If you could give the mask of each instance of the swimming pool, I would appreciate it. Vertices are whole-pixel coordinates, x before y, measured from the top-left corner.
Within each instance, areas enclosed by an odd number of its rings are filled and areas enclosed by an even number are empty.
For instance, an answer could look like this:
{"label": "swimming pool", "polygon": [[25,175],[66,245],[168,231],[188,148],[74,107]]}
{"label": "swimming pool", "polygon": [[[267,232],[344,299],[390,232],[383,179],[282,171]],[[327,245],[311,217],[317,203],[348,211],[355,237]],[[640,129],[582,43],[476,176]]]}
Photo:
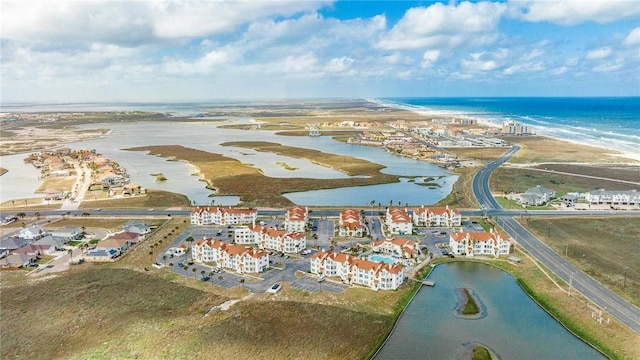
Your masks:
{"label": "swimming pool", "polygon": [[379,262],[384,262],[388,264],[392,264],[396,262],[395,259],[394,259],[390,257],[379,255],[371,255],[369,258],[370,261]]}

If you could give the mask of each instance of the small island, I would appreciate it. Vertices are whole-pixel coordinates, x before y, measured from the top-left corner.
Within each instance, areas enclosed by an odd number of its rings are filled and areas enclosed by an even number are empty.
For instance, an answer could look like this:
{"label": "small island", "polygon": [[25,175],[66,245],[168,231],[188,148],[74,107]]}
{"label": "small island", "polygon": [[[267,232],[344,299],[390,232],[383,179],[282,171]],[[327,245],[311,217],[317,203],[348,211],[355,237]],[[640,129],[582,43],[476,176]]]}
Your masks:
{"label": "small island", "polygon": [[459,302],[454,311],[454,315],[461,318],[468,319],[478,319],[486,315],[483,309],[484,309],[477,297],[471,289],[461,287],[457,289],[458,296],[459,298]]}
{"label": "small island", "polygon": [[165,174],[159,173],[151,174],[151,175],[154,176],[155,176],[155,181],[158,182],[163,182],[169,180],[163,175]]}
{"label": "small island", "polygon": [[282,167],[286,170],[293,171],[298,170],[299,168],[288,165],[287,163],[278,161],[276,164]]}

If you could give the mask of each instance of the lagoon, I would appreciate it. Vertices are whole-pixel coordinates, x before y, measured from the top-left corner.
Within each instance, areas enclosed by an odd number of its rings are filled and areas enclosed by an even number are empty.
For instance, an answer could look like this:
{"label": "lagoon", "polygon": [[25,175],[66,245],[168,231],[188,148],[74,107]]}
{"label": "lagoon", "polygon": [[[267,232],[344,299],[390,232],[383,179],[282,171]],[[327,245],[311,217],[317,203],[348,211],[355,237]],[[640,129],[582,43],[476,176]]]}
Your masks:
{"label": "lagoon", "polygon": [[[459,359],[475,343],[483,345],[503,359],[605,359],[603,355],[580,340],[568,331],[527,296],[510,274],[489,265],[471,262],[454,262],[436,266],[428,278],[436,283],[435,287],[422,287],[405,310],[392,334],[376,356],[375,359]],[[462,318],[454,313],[458,299],[457,288],[471,288],[481,302],[486,315],[479,318]]]}
{"label": "lagoon", "polygon": [[[270,177],[303,177],[321,179],[348,178],[346,174],[305,160],[247,149],[219,145],[229,141],[267,141],[292,146],[313,149],[329,153],[352,156],[385,165],[384,173],[405,176],[434,177],[440,187],[432,188],[413,184],[406,178],[398,183],[287,194],[287,198],[300,205],[323,206],[368,205],[373,200],[384,205],[390,202],[415,205],[434,203],[445,197],[450,191],[457,177],[437,166],[426,162],[392,155],[379,148],[351,145],[338,142],[327,136],[315,137],[278,136],[275,131],[224,129],[218,125],[231,123],[238,124],[250,122],[245,117],[226,121],[204,119],[196,122],[144,122],[97,124],[78,126],[84,129],[109,127],[113,131],[102,138],[66,144],[70,149],[94,149],[119,163],[130,174],[131,182],[150,188],[183,194],[199,204],[210,204],[213,192],[205,188],[206,184],[197,174],[197,169],[182,161],[170,161],[141,152],[122,150],[132,147],[175,144],[221,154],[252,165]],[[37,178],[32,181],[35,185],[7,181],[3,185],[3,201],[18,197],[11,194],[32,193],[38,185]],[[240,200],[236,197],[225,197],[215,204],[234,205]],[[162,173],[168,179],[164,182],[156,182],[152,174]],[[279,162],[299,169],[294,171],[285,169]],[[23,171],[32,165],[20,164]],[[23,158],[27,155],[12,155]],[[5,157],[0,157],[3,163]]]}

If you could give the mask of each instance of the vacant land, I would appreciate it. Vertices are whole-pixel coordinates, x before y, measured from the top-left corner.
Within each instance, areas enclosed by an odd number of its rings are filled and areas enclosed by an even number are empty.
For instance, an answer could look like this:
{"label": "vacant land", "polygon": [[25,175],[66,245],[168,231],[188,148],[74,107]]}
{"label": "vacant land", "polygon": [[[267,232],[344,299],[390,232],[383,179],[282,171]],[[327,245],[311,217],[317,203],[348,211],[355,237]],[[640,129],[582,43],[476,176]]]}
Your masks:
{"label": "vacant land", "polygon": [[640,231],[640,217],[609,217],[605,218],[566,218],[544,219],[528,219],[522,223],[559,254],[565,257],[585,272],[634,304],[640,307],[640,258],[637,250]]}
{"label": "vacant land", "polygon": [[171,207],[188,207],[191,205],[187,196],[180,194],[158,190],[147,189],[144,196],[125,197],[125,198],[95,201],[91,201],[91,196],[89,196],[89,201],[83,201],[80,205],[80,209],[89,209],[98,207],[103,208],[111,208],[124,209],[128,208],[132,209],[143,208],[156,208],[163,209]]}
{"label": "vacant land", "polygon": [[399,181],[397,176],[380,173],[381,165],[350,157],[327,154],[313,150],[303,149],[267,143],[254,143],[268,147],[272,146],[273,150],[285,154],[299,154],[295,157],[306,157],[315,159],[321,164],[328,160],[322,160],[323,155],[340,162],[332,164],[333,168],[354,176],[359,175],[368,177],[361,177],[345,179],[274,178],[265,176],[258,169],[222,155],[176,145],[156,146],[132,148],[126,150],[139,151],[147,151],[152,155],[158,155],[186,161],[195,166],[208,183],[209,188],[217,190],[217,195],[235,195],[240,196],[244,206],[261,206],[280,207],[289,206],[293,203],[281,195],[286,193],[313,190],[378,184],[395,182]]}
{"label": "vacant land", "polygon": [[536,168],[553,171],[569,173],[590,176],[607,178],[633,182],[640,182],[640,166],[625,165],[623,166],[608,165],[592,166],[588,165],[566,164],[546,164],[535,167]]}
{"label": "vacant land", "polygon": [[458,148],[446,148],[446,150],[451,152],[457,155],[458,157],[475,159],[480,160],[487,161],[491,161],[496,159],[506,152],[510,148],[506,147],[485,147],[479,148],[462,147]]}
{"label": "vacant land", "polygon": [[39,187],[35,192],[44,192],[48,189],[53,188],[59,189],[65,191],[71,191],[73,186],[77,180],[75,176],[69,176],[65,177],[53,177],[44,179]]}
{"label": "vacant land", "polygon": [[519,193],[538,185],[542,185],[550,189],[555,190],[557,195],[569,192],[586,192],[596,189],[605,188],[609,190],[626,190],[633,189],[634,185],[612,181],[582,177],[545,172],[535,170],[515,168],[498,168],[493,174],[490,179],[490,185],[491,191],[495,194],[503,194],[513,192]]}
{"label": "vacant land", "polygon": [[440,205],[448,205],[460,208],[477,208],[478,204],[473,193],[472,184],[473,177],[479,169],[475,167],[473,168],[456,168],[454,171],[459,177],[454,185],[451,193],[437,204]]}
{"label": "vacant land", "polygon": [[536,136],[525,136],[521,137],[501,137],[506,141],[521,145],[521,150],[516,153],[510,161],[512,163],[538,163],[555,162],[608,163],[629,163],[631,160],[613,154],[620,154],[612,150],[604,149],[591,146],[578,144],[546,137]]}

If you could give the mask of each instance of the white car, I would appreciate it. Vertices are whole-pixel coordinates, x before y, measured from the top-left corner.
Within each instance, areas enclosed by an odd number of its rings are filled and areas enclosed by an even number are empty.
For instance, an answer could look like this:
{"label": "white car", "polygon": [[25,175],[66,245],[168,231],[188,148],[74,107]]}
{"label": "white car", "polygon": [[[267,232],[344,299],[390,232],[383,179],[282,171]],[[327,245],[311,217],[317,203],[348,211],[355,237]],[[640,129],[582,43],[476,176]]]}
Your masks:
{"label": "white car", "polygon": [[278,292],[281,288],[281,285],[278,283],[276,283],[270,287],[267,291],[267,293],[271,293],[274,294]]}

